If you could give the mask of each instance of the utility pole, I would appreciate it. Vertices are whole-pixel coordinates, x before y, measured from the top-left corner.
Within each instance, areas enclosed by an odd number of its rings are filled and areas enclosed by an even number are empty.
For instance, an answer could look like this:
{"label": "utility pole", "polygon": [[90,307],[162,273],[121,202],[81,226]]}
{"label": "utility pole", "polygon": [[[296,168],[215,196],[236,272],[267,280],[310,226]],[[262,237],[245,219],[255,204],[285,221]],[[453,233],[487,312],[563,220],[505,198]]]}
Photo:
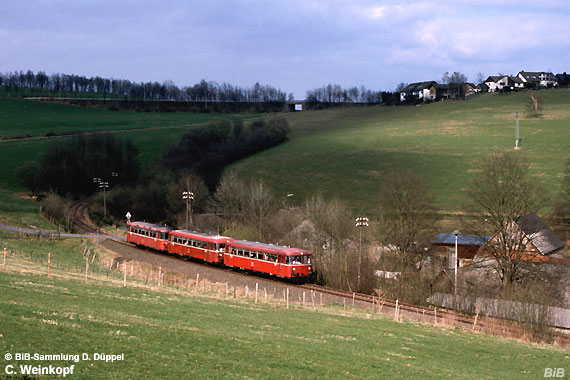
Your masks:
{"label": "utility pole", "polygon": [[361,281],[361,273],[362,251],[362,227],[368,227],[368,223],[369,219],[366,217],[358,217],[360,218],[356,218],[356,222],[355,226],[360,227],[359,230],[359,257],[358,274],[358,278],[357,287],[358,291],[361,291],[360,285]]}
{"label": "utility pole", "polygon": [[109,186],[109,183],[107,182],[100,182],[99,186],[102,190],[103,191],[104,203],[104,220],[106,220],[106,190]]}
{"label": "utility pole", "polygon": [[186,228],[188,231],[189,227],[189,218],[192,225],[193,224],[191,219],[190,212],[192,202],[194,199],[194,193],[189,191],[185,191],[181,194],[183,194],[183,198],[186,202]]}
{"label": "utility pole", "polygon": [[515,145],[515,149],[520,149],[520,144],[519,127],[519,112],[515,113],[516,119],[516,130]]}
{"label": "utility pole", "polygon": [[457,293],[457,282],[458,262],[458,235],[461,233],[457,230],[456,229],[453,233],[455,236],[455,244],[454,265],[454,294],[456,297]]}

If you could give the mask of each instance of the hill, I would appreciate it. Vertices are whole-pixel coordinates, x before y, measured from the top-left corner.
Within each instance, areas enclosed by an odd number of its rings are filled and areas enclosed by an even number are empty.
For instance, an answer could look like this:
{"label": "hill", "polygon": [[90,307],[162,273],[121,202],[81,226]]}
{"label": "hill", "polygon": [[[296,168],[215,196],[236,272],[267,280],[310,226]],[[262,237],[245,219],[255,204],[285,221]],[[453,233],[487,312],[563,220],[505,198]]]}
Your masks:
{"label": "hill", "polygon": [[483,94],[474,96],[465,101],[447,101],[413,107],[379,107],[299,112],[288,117],[292,132],[289,142],[235,164],[231,167],[243,178],[262,177],[283,198],[290,192],[301,198],[319,192],[329,197],[338,197],[347,201],[357,210],[367,213],[372,208],[382,185],[382,176],[389,170],[409,170],[424,177],[431,185],[438,205],[446,211],[459,211],[466,200],[464,191],[473,173],[478,170],[475,162],[482,155],[513,150],[515,137],[515,112],[521,113],[520,132],[522,147],[519,153],[528,157],[535,177],[545,181],[556,195],[560,188],[560,178],[565,162],[570,156],[570,88],[538,91],[544,102],[542,114],[537,119],[525,116],[528,92],[505,94]]}
{"label": "hill", "polygon": [[[363,107],[302,112],[287,114],[291,131],[289,142],[236,163],[231,166],[245,180],[261,176],[280,200],[290,193],[296,194],[288,202],[297,202],[319,192],[326,196],[343,198],[356,211],[370,214],[374,208],[384,174],[390,170],[408,170],[423,175],[430,184],[438,205],[449,212],[460,211],[466,199],[464,191],[473,173],[477,172],[476,161],[481,155],[512,150],[514,145],[515,112],[521,113],[520,127],[523,148],[518,153],[528,157],[536,178],[545,181],[554,196],[558,194],[565,162],[570,156],[570,133],[570,88],[538,91],[544,102],[541,116],[534,118],[525,116],[528,93],[476,95],[465,101],[447,101],[413,107]],[[204,123],[253,116],[244,114],[145,113],[124,111],[111,111],[17,99],[0,98],[0,137],[34,136],[38,139],[0,141],[0,197],[1,221],[20,224],[23,217],[30,220],[26,224],[38,225],[42,223],[33,210],[37,210],[37,204],[16,195],[26,190],[17,182],[16,171],[18,166],[28,161],[40,159],[51,143],[50,135],[80,132],[112,131],[134,142],[140,152],[140,159],[143,164],[156,160],[166,147],[179,139],[187,129]]]}

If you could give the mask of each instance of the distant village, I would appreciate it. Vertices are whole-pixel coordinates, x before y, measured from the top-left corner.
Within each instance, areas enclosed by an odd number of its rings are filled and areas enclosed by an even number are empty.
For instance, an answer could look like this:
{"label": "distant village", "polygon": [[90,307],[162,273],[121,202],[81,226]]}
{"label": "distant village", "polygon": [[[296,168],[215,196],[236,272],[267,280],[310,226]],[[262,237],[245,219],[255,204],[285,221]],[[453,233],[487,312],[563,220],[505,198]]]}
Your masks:
{"label": "distant village", "polygon": [[433,81],[418,82],[409,84],[399,91],[400,99],[401,102],[428,102],[446,99],[452,99],[463,98],[481,92],[509,92],[530,89],[535,89],[561,87],[565,87],[570,85],[570,75],[565,72],[561,74],[554,74],[550,72],[534,72],[520,71],[517,75],[513,76],[509,75],[502,75],[490,76],[481,83],[476,85],[468,82],[460,83],[440,83]]}

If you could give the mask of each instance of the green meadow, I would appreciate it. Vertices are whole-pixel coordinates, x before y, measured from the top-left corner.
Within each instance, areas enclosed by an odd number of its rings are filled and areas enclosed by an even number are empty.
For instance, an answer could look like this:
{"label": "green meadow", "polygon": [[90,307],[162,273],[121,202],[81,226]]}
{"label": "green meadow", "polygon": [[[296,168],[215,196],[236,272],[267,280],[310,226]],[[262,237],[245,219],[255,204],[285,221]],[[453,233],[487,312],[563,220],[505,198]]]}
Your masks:
{"label": "green meadow", "polygon": [[[242,297],[226,300],[223,293],[193,293],[171,287],[157,288],[129,278],[129,286],[124,289],[120,277],[107,277],[93,266],[91,279],[86,284],[79,268],[83,260],[80,242],[71,239],[60,242],[40,244],[28,241],[7,241],[19,253],[8,257],[7,272],[0,273],[0,366],[13,365],[17,370],[20,364],[67,366],[76,365],[72,378],[91,379],[127,379],[190,378],[213,379],[247,378],[252,379],[338,379],[343,378],[366,379],[542,379],[546,368],[569,368],[569,351],[559,347],[534,344],[410,321],[396,322],[391,318],[350,307],[345,316],[341,305],[331,305],[316,309],[294,305],[288,309],[277,303],[255,303]],[[124,360],[115,362],[89,361],[46,361],[42,362],[7,360],[5,353],[72,354],[124,354]],[[52,252],[52,262],[61,264],[52,269],[51,279],[46,276],[46,252]]]}
{"label": "green meadow", "polygon": [[408,170],[421,175],[430,184],[437,203],[444,211],[460,211],[467,200],[464,193],[473,174],[478,171],[477,160],[483,155],[512,151],[515,143],[515,112],[520,112],[520,133],[523,148],[517,153],[526,156],[531,165],[532,173],[539,180],[544,181],[555,196],[559,192],[561,174],[570,155],[570,88],[539,91],[544,103],[541,116],[534,118],[526,116],[527,93],[476,95],[465,101],[447,101],[413,107],[372,107],[296,113],[289,117],[292,132],[290,142],[233,164],[232,168],[245,178],[261,177],[282,197],[289,193],[298,194],[300,199],[316,192],[345,200],[355,209],[364,212],[373,208],[386,173]]}
{"label": "green meadow", "polygon": [[[478,172],[477,161],[482,155],[513,151],[515,136],[515,112],[520,112],[520,133],[523,148],[516,154],[524,155],[530,162],[533,175],[548,186],[554,203],[559,192],[565,163],[570,157],[570,88],[538,91],[543,100],[543,109],[539,117],[528,117],[526,109],[528,93],[474,95],[466,101],[447,101],[412,107],[359,107],[344,109],[299,112],[285,115],[291,126],[290,140],[286,143],[230,165],[245,181],[260,177],[272,188],[278,199],[284,199],[289,192],[296,195],[288,200],[296,204],[316,193],[343,199],[356,211],[370,214],[373,210],[386,173],[401,173],[407,170],[422,175],[429,184],[438,206],[445,211],[454,212],[463,210],[466,202],[465,190],[474,174]],[[38,136],[34,139],[0,141],[0,202],[4,201],[8,208],[0,207],[0,220],[14,222],[22,219],[17,215],[37,206],[23,206],[21,196],[26,191],[17,181],[17,167],[27,161],[40,159],[54,142],[68,137],[40,137],[63,133],[110,131],[132,140],[139,150],[141,164],[148,164],[158,159],[165,148],[180,138],[187,128],[205,123],[238,118],[249,118],[256,115],[200,114],[184,113],[147,113],[120,111],[110,111],[19,99],[0,98],[0,137]]]}

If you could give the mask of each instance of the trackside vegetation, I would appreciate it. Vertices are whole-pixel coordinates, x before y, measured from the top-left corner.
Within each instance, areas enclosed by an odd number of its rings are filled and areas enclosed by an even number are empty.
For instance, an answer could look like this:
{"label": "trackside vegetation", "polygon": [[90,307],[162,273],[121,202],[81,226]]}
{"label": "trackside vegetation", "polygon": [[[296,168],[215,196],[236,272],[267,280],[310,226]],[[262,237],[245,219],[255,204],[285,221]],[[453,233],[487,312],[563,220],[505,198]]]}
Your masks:
{"label": "trackside vegetation", "polygon": [[75,275],[63,265],[52,269],[51,277],[46,277],[44,257],[51,250],[53,259],[81,264],[81,242],[73,240],[43,245],[28,241],[9,240],[9,244],[20,253],[8,256],[7,271],[0,274],[0,349],[3,353],[76,354],[124,354],[124,360],[112,362],[93,361],[29,362],[7,361],[4,354],[0,360],[1,366],[21,364],[75,366],[74,376],[84,379],[135,378],[238,378],[269,379],[342,378],[433,379],[450,378],[473,379],[528,379],[543,378],[546,368],[568,368],[569,352],[557,346],[530,345],[522,342],[409,321],[398,323],[387,317],[352,308],[344,315],[341,307],[333,305],[313,311],[295,304],[289,309],[277,304],[254,303],[240,298],[227,300],[221,295],[189,292],[171,287],[157,288],[132,279],[125,289],[121,281],[110,279],[93,268],[93,275],[86,284],[81,274]]}

